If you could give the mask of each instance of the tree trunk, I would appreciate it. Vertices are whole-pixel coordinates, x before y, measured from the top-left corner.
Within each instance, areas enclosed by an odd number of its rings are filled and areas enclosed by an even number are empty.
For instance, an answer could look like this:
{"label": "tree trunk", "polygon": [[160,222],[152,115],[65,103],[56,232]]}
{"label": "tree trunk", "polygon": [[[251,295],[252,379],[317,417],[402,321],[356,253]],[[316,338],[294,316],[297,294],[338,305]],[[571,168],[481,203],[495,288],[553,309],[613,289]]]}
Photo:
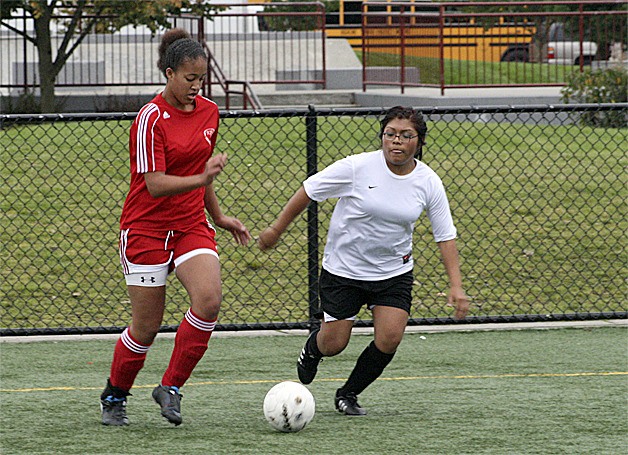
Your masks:
{"label": "tree trunk", "polygon": [[39,70],[40,88],[41,97],[40,106],[41,113],[49,113],[55,111],[55,82],[57,74],[54,68],[53,62],[50,30],[51,14],[47,8],[43,8],[42,14],[38,17],[36,17],[34,22],[39,60],[38,66]]}

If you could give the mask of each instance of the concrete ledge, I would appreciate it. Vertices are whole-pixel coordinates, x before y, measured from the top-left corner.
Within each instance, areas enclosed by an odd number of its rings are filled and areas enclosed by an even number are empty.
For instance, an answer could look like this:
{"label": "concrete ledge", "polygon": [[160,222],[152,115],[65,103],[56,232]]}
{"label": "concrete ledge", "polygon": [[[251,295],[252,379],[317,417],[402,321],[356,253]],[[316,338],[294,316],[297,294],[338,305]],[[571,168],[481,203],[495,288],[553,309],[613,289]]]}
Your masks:
{"label": "concrete ledge", "polygon": [[412,106],[435,106],[439,107],[464,106],[525,105],[546,105],[561,104],[561,87],[536,87],[532,88],[520,87],[486,88],[461,89],[457,88],[447,88],[442,96],[439,88],[426,87],[406,88],[402,95],[400,87],[392,88],[380,88],[367,87],[367,92],[355,92],[355,103],[360,106],[371,107],[389,107],[397,105]]}
{"label": "concrete ledge", "polygon": [[[628,328],[628,319],[614,319],[608,320],[574,321],[503,323],[471,324],[438,325],[428,326],[410,326],[406,327],[406,333],[432,333],[515,330],[539,330],[573,328],[596,328],[605,327]],[[76,341],[115,340],[119,338],[120,334],[99,334],[97,335],[56,335],[34,336],[14,336],[0,337],[0,343],[43,342]],[[296,330],[217,331],[211,337],[250,337],[273,336],[306,336],[309,331],[300,329]],[[369,335],[373,334],[373,328],[354,328],[353,333],[359,335]],[[176,333],[161,333],[157,335],[159,339],[173,339]]]}

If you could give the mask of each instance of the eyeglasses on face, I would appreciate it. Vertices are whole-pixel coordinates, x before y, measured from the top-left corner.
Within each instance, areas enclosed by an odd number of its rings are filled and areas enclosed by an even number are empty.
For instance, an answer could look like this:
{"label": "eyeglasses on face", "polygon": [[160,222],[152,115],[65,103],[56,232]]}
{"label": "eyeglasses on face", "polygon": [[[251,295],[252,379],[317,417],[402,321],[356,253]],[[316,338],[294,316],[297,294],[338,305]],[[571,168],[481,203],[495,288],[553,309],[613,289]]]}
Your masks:
{"label": "eyeglasses on face", "polygon": [[402,143],[406,143],[415,138],[419,136],[418,134],[414,135],[410,133],[406,132],[398,134],[391,132],[383,132],[383,137],[385,140],[392,141],[397,137],[398,137],[400,142]]}

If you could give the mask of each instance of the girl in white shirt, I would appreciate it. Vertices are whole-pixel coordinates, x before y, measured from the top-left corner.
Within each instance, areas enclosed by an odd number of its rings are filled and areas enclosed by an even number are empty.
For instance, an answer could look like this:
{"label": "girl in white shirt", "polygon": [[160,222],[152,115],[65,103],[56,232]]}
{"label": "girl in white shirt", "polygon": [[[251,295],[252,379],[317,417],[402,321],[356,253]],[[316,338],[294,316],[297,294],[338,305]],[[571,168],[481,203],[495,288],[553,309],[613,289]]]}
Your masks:
{"label": "girl in white shirt", "polygon": [[300,381],[305,384],[313,382],[321,357],[338,355],[348,345],[355,317],[365,304],[372,310],[375,338],[362,353],[346,383],[336,391],[335,404],[337,411],[347,415],[365,415],[367,411],[358,404],[357,397],[365,388],[377,379],[392,359],[403,336],[411,307],[413,275],[412,238],[415,223],[424,209],[431,223],[434,239],[438,244],[450,283],[449,303],[455,306],[455,319],[465,319],[470,304],[463,290],[456,244],[456,232],[443,184],[435,172],[419,160],[426,135],[427,127],[420,113],[411,108],[398,106],[390,109],[381,122],[382,150],[345,157],[307,179],[285,206],[275,223],[260,233],[258,243],[262,250],[273,248],[288,225],[313,201],[322,201],[329,198],[339,198],[331,218],[321,269],[319,292],[324,317],[320,328],[311,333],[297,362],[297,370]]}

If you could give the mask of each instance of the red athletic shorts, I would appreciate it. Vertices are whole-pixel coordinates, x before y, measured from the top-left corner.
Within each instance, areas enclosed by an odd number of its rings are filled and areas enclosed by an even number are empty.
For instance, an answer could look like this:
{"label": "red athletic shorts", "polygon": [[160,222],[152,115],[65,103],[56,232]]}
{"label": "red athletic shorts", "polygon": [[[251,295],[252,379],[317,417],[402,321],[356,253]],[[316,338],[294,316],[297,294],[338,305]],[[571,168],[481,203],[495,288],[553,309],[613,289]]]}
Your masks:
{"label": "red athletic shorts", "polygon": [[215,230],[208,221],[197,225],[187,231],[153,231],[129,228],[120,232],[120,239],[119,246],[120,258],[127,285],[148,286],[165,286],[167,275],[183,262],[199,254],[210,254],[218,257]]}

